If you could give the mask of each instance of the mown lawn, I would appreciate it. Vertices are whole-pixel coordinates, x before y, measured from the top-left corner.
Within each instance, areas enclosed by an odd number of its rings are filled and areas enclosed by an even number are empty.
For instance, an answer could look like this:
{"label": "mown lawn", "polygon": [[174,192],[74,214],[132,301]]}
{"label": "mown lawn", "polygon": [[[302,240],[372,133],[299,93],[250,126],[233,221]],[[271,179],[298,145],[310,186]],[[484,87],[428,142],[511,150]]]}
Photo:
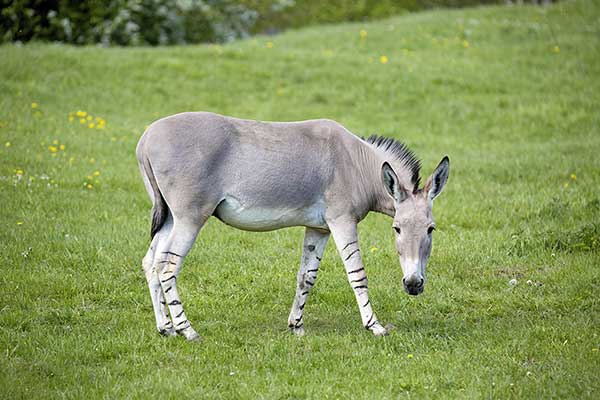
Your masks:
{"label": "mown lawn", "polygon": [[[318,27],[218,46],[155,48],[77,48],[51,44],[5,45],[0,47],[0,351],[0,397],[7,398],[370,398],[599,398],[600,374],[600,6],[594,1],[565,1],[550,7],[502,7],[426,12],[370,23]],[[206,110],[260,120],[336,119],[358,135],[381,134],[404,140],[423,160],[423,175],[427,176],[445,153],[452,161],[450,181],[434,208],[437,224],[426,292],[415,299],[403,293],[389,218],[372,214],[360,226],[363,255],[370,280],[371,298],[380,319],[397,327],[387,338],[375,338],[362,328],[356,304],[333,244],[328,245],[317,285],[305,310],[306,337],[292,337],[286,329],[303,235],[301,227],[268,233],[242,233],[212,219],[201,233],[178,281],[188,316],[204,339],[200,345],[158,335],[140,262],[149,242],[149,202],[139,175],[134,149],[145,126],[159,117],[186,110]],[[80,124],[77,110],[94,116]]]}

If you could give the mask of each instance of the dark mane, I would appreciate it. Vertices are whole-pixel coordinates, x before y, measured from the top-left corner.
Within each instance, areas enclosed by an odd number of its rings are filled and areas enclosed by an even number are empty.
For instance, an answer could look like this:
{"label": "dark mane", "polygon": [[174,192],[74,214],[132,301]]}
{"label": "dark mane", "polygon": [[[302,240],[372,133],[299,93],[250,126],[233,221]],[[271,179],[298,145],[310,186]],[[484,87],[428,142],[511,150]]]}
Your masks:
{"label": "dark mane", "polygon": [[375,135],[372,135],[365,139],[362,139],[371,144],[388,154],[408,169],[411,174],[411,182],[413,185],[412,191],[417,193],[420,182],[420,169],[421,165],[420,161],[412,151],[404,144],[394,139]]}

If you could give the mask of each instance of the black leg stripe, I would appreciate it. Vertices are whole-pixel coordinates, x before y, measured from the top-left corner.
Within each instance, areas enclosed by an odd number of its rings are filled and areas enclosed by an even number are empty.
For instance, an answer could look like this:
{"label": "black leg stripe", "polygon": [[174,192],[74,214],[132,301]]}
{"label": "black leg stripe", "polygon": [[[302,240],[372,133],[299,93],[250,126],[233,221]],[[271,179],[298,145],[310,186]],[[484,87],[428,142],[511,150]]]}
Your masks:
{"label": "black leg stripe", "polygon": [[301,293],[302,296],[306,295],[310,292],[309,291],[305,291]]}
{"label": "black leg stripe", "polygon": [[307,272],[317,272],[318,270],[318,268],[313,269],[307,270]]}
{"label": "black leg stripe", "polygon": [[188,319],[184,320],[177,324],[176,326],[179,326],[189,321],[186,320]]}
{"label": "black leg stripe", "polygon": [[169,254],[179,257],[183,257],[178,254],[173,252],[167,251],[168,252],[163,252],[163,254]]}
{"label": "black leg stripe", "polygon": [[314,282],[307,280],[306,279],[305,284],[306,284],[312,287],[314,284]]}
{"label": "black leg stripe", "polygon": [[182,304],[181,301],[177,300],[174,300],[169,303],[167,304],[170,306],[180,305]]}
{"label": "black leg stripe", "polygon": [[352,257],[352,256],[358,252],[360,252],[360,249],[356,249],[348,255],[345,259],[345,261],[346,261]]}
{"label": "black leg stripe", "polygon": [[306,303],[304,303],[298,307],[300,308],[298,309],[303,310],[304,308]]}
{"label": "black leg stripe", "polygon": [[182,317],[180,316],[184,314],[184,313],[183,309],[179,314],[177,314],[175,318],[177,318]]}
{"label": "black leg stripe", "polygon": [[365,277],[364,277],[360,279],[350,281],[350,283],[354,283],[362,281],[367,279],[366,275]]}
{"label": "black leg stripe", "polygon": [[365,307],[370,304],[370,299],[366,300],[368,301],[361,307]]}
{"label": "black leg stripe", "polygon": [[371,322],[373,319],[374,314],[372,314],[369,320],[365,326],[366,329],[370,329],[371,326],[372,328],[372,326],[376,321],[372,322],[374,323],[372,325]]}
{"label": "black leg stripe", "polygon": [[172,288],[172,286],[170,286],[170,287],[166,289],[164,293],[165,293],[169,292]]}
{"label": "black leg stripe", "polygon": [[172,276],[166,279],[162,280],[161,279],[161,283],[164,283],[172,279],[176,279],[175,275],[173,274]]}
{"label": "black leg stripe", "polygon": [[342,250],[342,251],[344,250],[351,245],[357,243],[357,241],[351,241],[353,242],[349,242]]}
{"label": "black leg stripe", "polygon": [[358,269],[347,272],[348,275],[351,274],[359,272],[364,270],[364,267],[360,267],[362,268],[358,268]]}
{"label": "black leg stripe", "polygon": [[360,289],[365,288],[363,289],[368,289],[368,286],[366,285],[359,285],[352,288],[355,290]]}

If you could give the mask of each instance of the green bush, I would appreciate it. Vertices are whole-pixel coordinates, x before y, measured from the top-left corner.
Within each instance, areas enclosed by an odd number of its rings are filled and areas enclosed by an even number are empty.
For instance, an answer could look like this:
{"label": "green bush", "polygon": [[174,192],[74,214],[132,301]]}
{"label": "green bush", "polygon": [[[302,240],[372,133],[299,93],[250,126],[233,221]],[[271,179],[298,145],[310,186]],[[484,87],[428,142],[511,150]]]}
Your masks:
{"label": "green bush", "polygon": [[15,1],[2,1],[2,10],[0,14],[0,24],[3,32],[0,41],[28,41],[33,39],[78,44],[88,44],[95,43],[123,45],[151,45],[227,41],[248,36],[257,19],[257,12],[237,2],[229,0],[120,0],[103,1],[95,0],[82,1],[64,0],[17,0]]}

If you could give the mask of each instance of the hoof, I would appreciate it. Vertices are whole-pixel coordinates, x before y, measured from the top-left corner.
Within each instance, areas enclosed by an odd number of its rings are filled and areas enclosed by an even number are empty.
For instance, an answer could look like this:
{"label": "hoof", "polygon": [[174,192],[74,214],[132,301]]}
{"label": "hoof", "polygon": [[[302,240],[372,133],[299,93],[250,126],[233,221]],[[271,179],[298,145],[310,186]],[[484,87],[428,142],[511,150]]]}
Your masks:
{"label": "hoof", "polygon": [[178,335],[173,327],[167,327],[169,328],[162,326],[164,327],[157,327],[159,333],[163,336],[169,337]]}
{"label": "hoof", "polygon": [[388,335],[388,330],[381,325],[381,324],[377,322],[370,329],[372,333],[376,336],[384,336]]}
{"label": "hoof", "polygon": [[290,332],[296,336],[301,337],[305,335],[305,331],[303,327],[304,326],[296,327],[292,327],[294,326],[290,327]]}
{"label": "hoof", "polygon": [[201,338],[199,334],[190,326],[187,326],[189,327],[177,331],[178,334],[185,337],[187,341],[196,342],[200,342]]}

